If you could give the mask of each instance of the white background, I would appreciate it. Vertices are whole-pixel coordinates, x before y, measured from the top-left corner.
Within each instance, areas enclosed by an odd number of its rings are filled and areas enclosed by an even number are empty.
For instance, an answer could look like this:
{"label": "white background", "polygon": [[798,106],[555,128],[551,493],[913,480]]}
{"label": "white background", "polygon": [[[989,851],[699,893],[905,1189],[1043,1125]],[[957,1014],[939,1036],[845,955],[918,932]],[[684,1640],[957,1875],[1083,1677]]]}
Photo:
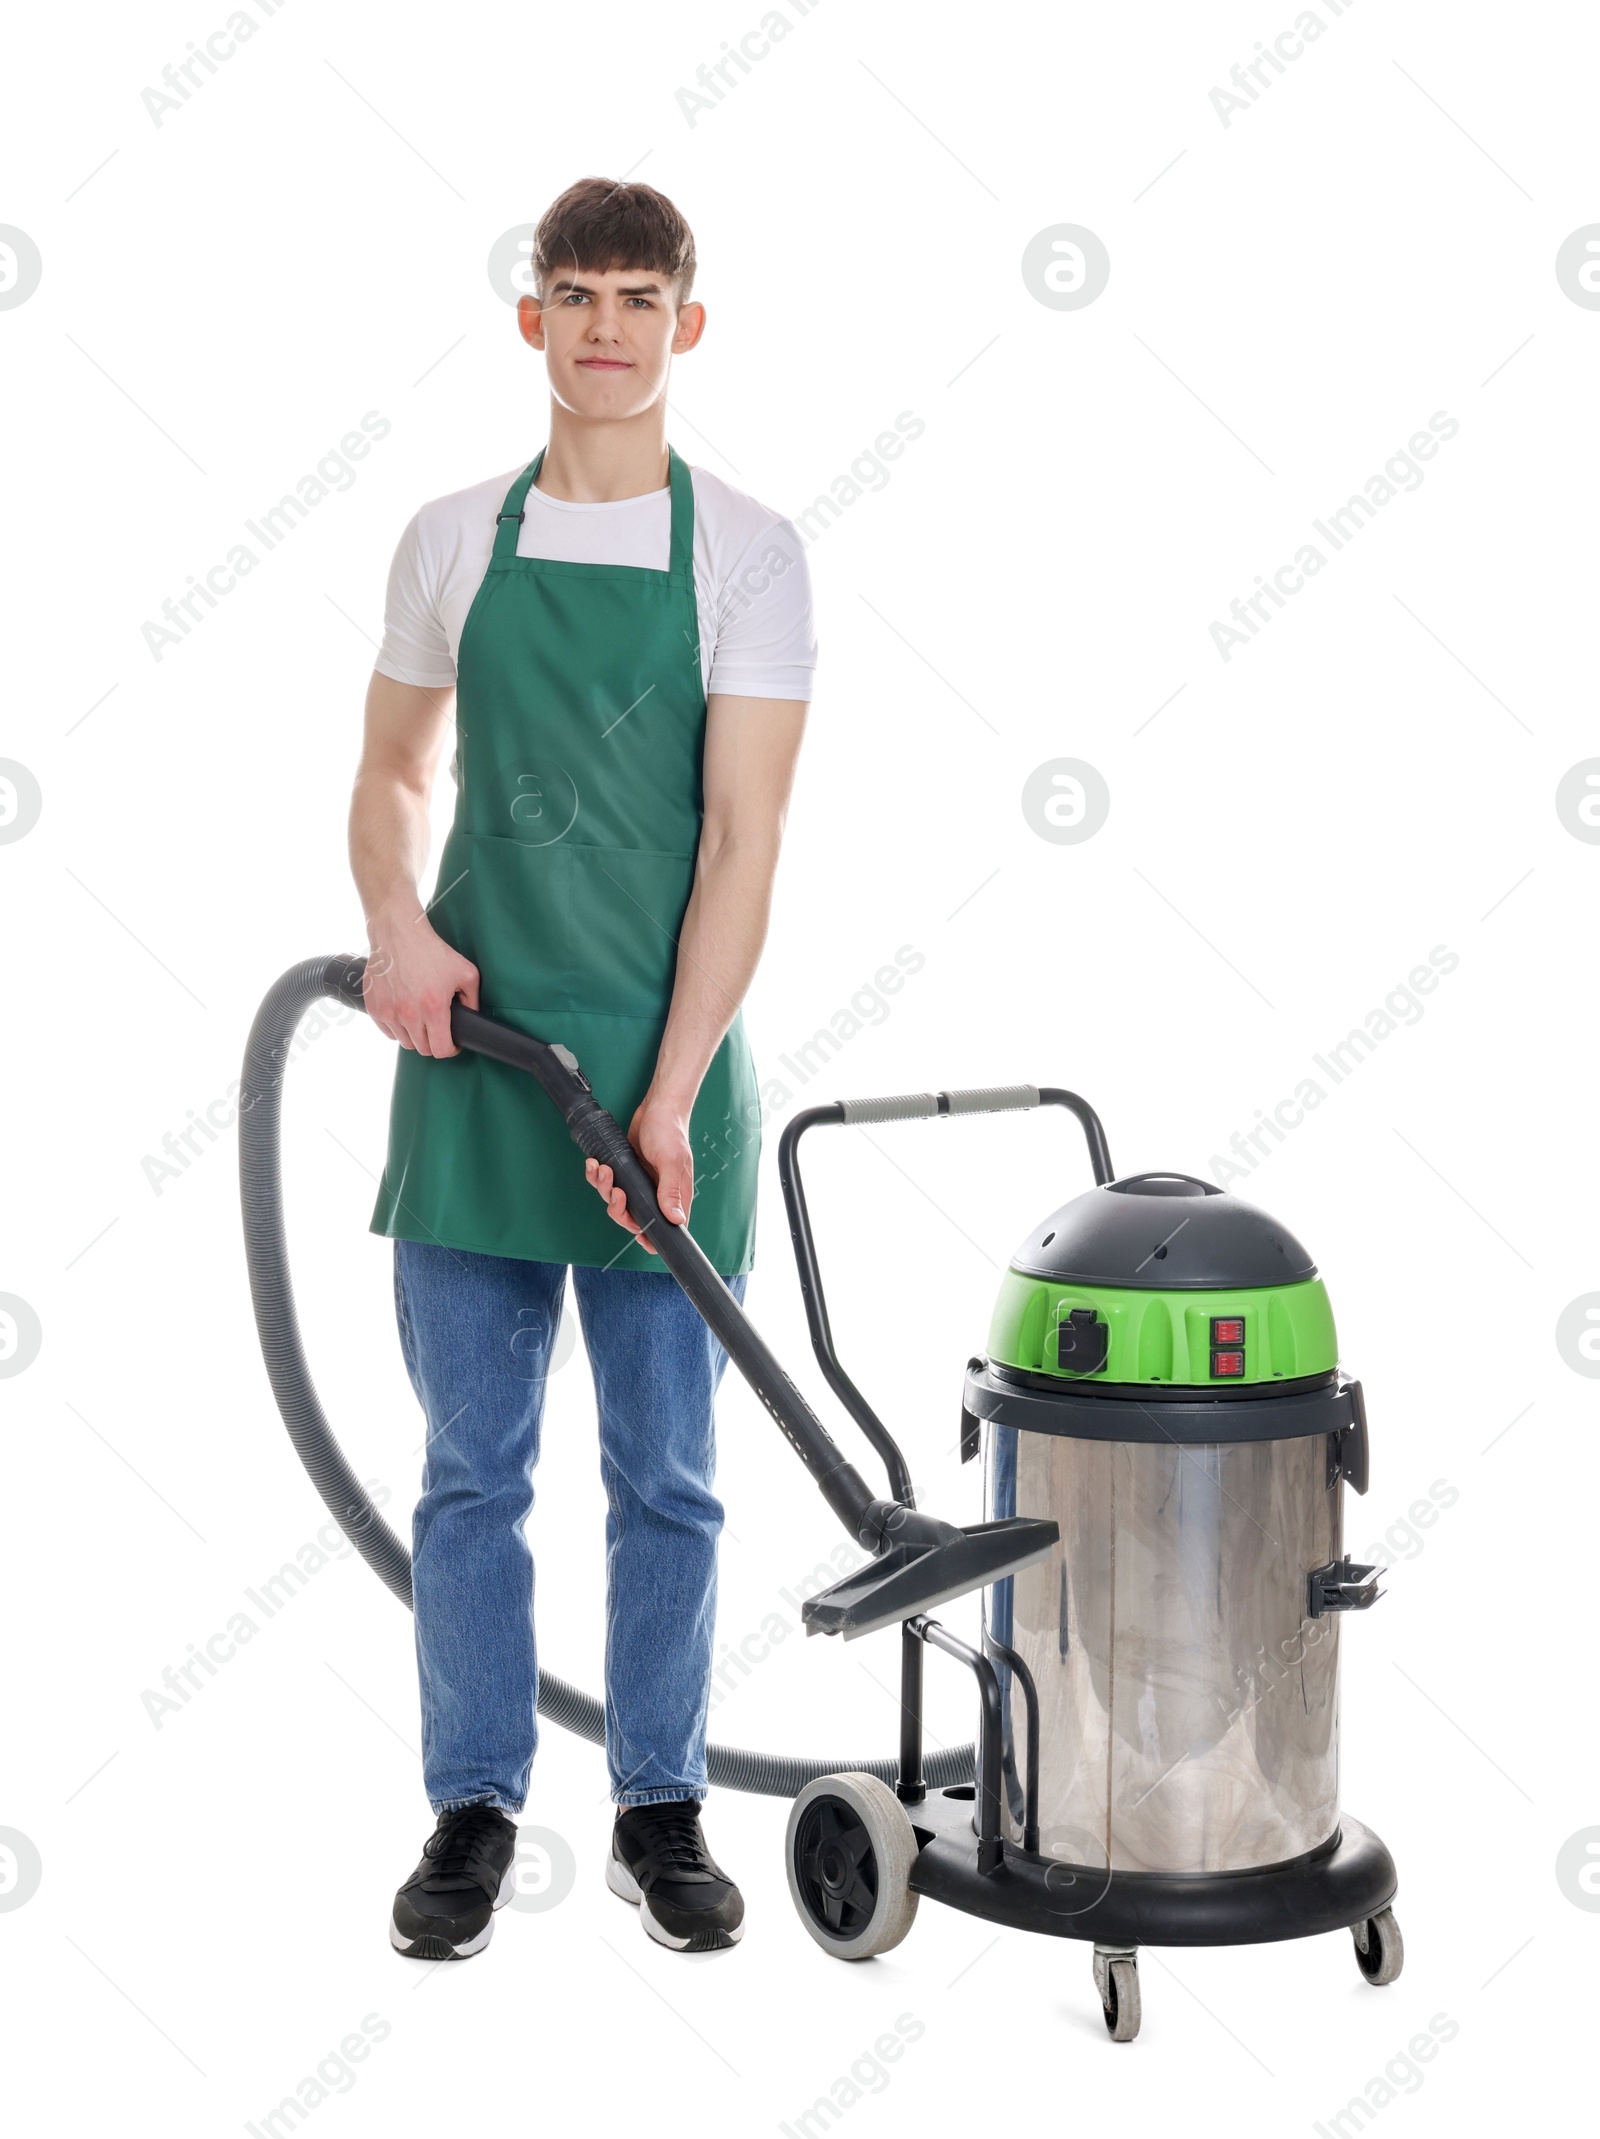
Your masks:
{"label": "white background", "polygon": [[[0,851],[11,1001],[2,1290],[30,1303],[44,1343],[4,1393],[6,1692],[0,1822],[39,1852],[38,1892],[0,1915],[7,2086],[27,2127],[227,2134],[268,2113],[369,2013],[390,2032],[305,2122],[315,2134],[577,2122],[600,2132],[774,2131],[804,2113],[902,2013],[925,2031],[838,2121],[847,2134],[1023,2124],[1279,2134],[1325,2123],[1439,2013],[1459,2032],[1371,2121],[1398,2134],[1497,2125],[1578,2065],[1599,1925],[1557,1888],[1557,1849],[1599,1816],[1591,1687],[1593,1387],[1557,1353],[1557,1315],[1600,1282],[1583,1096],[1590,1076],[1595,850],[1557,818],[1557,780],[1598,749],[1590,617],[1598,317],[1557,285],[1557,246],[1597,217],[1591,89],[1600,37],[1582,9],[1354,5],[1224,128],[1209,92],[1294,20],[1293,3],[971,14],[827,0],[690,127],[674,93],[762,16],[747,6],[285,6],[157,128],[140,93],[226,18],[220,1],[12,17],[0,215],[41,249],[38,292],[0,317],[8,463],[6,755],[41,784],[38,827]],[[750,1901],[742,1948],[690,1961],[653,1949],[600,1880],[610,1812],[599,1753],[547,1730],[527,1816],[576,1852],[578,1883],[555,1909],[509,1909],[471,1967],[419,1968],[388,1951],[385,1913],[425,1834],[409,1623],[357,1561],[333,1563],[158,1730],[140,1700],[325,1520],[274,1414],[247,1310],[231,1132],[156,1195],[141,1161],[229,1088],[257,998],[288,963],[362,944],[342,832],[390,550],[416,503],[528,456],[544,436],[543,380],[485,266],[494,241],[588,171],[649,178],[692,219],[711,324],[672,386],[678,447],[784,512],[798,512],[905,409],[927,432],[812,548],[823,659],[767,953],[747,1014],[764,1074],[907,943],[927,964],[806,1098],[1025,1080],[1071,1084],[1101,1109],[1118,1168],[1208,1168],[1438,944],[1460,959],[1424,1007],[1259,1164],[1248,1186],[1317,1256],[1374,1423],[1373,1491],[1348,1516],[1352,1547],[1388,1540],[1389,1595],[1345,1630],[1343,1801],[1394,1850],[1409,1963],[1393,1989],[1361,1983],[1347,1941],[1146,1956],[1141,2040],[1106,2042],[1084,1948],[995,1930],[930,1904],[893,1956],[850,1970],[816,1952],[783,1889],[781,1805],[715,1793],[709,1832]],[[1089,1177],[1070,1121],[1033,1115],[818,1137],[812,1189],[842,1352],[907,1443],[926,1504],[971,1520],[978,1481],[954,1456],[958,1387],[1012,1246]],[[290,1189],[298,1287],[318,1377],[347,1448],[406,1518],[422,1434],[391,1324],[388,1247],[365,1232],[383,1140],[391,1051],[356,1019],[311,1045],[290,1078]],[[765,1418],[731,1377],[721,1409],[724,1638],[756,1628],[838,1536]],[[544,1657],[586,1685],[598,1681],[602,1503],[582,1355],[553,1382],[535,1533]],[[793,1636],[716,1710],[721,1739],[859,1755],[893,1745],[892,1635],[846,1650]],[[393,424],[358,472],[157,663],[140,631],[371,409]],[[1226,664],[1209,629],[1440,409],[1459,435]],[[769,1127],[753,1314],[820,1405],[773,1177]],[[1058,223],[1088,226],[1110,251],[1110,286],[1085,310],[1050,309],[1023,282],[1024,246]],[[1080,845],[1037,837],[1020,804],[1028,775],[1068,756],[1108,783],[1109,821]],[[969,1734],[968,1686],[932,1659],[933,1732]],[[1460,1496],[1427,1533],[1391,1529],[1438,1479]]]}

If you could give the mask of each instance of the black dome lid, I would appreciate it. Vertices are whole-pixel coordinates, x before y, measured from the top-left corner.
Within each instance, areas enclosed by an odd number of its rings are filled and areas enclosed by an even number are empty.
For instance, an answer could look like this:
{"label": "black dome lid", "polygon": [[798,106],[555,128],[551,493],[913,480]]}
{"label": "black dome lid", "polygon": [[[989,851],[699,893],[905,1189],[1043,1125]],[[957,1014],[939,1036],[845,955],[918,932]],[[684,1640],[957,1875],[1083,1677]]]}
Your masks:
{"label": "black dome lid", "polygon": [[1281,1285],[1314,1278],[1316,1265],[1295,1237],[1267,1213],[1203,1180],[1175,1173],[1145,1173],[1099,1186],[1078,1197],[1036,1228],[1013,1256],[1012,1267],[1021,1273],[1060,1282],[1151,1290],[1227,1290]]}

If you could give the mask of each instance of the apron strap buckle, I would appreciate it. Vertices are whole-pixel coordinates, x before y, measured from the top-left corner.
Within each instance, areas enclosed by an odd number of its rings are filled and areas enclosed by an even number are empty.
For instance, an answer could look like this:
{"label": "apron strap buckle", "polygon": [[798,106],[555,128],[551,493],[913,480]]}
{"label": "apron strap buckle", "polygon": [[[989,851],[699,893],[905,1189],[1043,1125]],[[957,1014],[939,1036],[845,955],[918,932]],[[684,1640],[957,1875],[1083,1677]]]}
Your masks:
{"label": "apron strap buckle", "polygon": [[502,512],[496,516],[496,525],[503,521],[512,520],[521,523],[527,518],[524,510],[513,514]]}

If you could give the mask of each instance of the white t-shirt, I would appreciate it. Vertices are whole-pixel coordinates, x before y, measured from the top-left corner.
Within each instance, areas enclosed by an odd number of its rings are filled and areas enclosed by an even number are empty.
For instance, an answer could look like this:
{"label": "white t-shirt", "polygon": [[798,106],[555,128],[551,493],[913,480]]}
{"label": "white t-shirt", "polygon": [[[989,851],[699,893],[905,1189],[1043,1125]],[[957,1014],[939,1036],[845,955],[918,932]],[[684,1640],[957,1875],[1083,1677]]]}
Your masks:
{"label": "white t-shirt", "polygon": [[[803,547],[792,524],[703,469],[693,466],[694,530],[693,561],[705,692],[809,701],[816,659],[810,585]],[[491,558],[497,516],[518,470],[424,504],[401,535],[388,578],[384,639],[375,666],[394,681],[436,688],[454,685],[462,630]],[[616,502],[580,503],[555,499],[530,486],[516,554],[562,562],[668,568],[671,522],[669,488]]]}

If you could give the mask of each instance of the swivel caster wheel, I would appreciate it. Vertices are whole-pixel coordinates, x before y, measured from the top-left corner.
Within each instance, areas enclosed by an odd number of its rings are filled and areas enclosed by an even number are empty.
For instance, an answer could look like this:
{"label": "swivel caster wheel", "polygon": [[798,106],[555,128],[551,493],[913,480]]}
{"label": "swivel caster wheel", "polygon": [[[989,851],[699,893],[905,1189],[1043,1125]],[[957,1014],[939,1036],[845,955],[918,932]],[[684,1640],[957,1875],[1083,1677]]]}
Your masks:
{"label": "swivel caster wheel", "polygon": [[815,1779],[797,1796],[789,1818],[786,1841],[786,1868],[791,1896],[805,1928],[820,1947],[841,1960],[862,1960],[893,1949],[906,1936],[916,1915],[918,1898],[908,1881],[919,1848],[909,1816],[892,1789],[869,1773],[847,1772]]}
{"label": "swivel caster wheel", "polygon": [[1357,1965],[1365,1979],[1375,1986],[1385,1986],[1395,1981],[1401,1973],[1404,1960],[1404,1947],[1399,1927],[1391,1910],[1386,1908],[1379,1914],[1352,1927]]}
{"label": "swivel caster wheel", "polygon": [[1097,1944],[1094,1951],[1094,1978],[1100,1995],[1106,2028],[1113,2041],[1131,2042],[1138,2034],[1142,2016],[1136,1949],[1110,1947]]}

